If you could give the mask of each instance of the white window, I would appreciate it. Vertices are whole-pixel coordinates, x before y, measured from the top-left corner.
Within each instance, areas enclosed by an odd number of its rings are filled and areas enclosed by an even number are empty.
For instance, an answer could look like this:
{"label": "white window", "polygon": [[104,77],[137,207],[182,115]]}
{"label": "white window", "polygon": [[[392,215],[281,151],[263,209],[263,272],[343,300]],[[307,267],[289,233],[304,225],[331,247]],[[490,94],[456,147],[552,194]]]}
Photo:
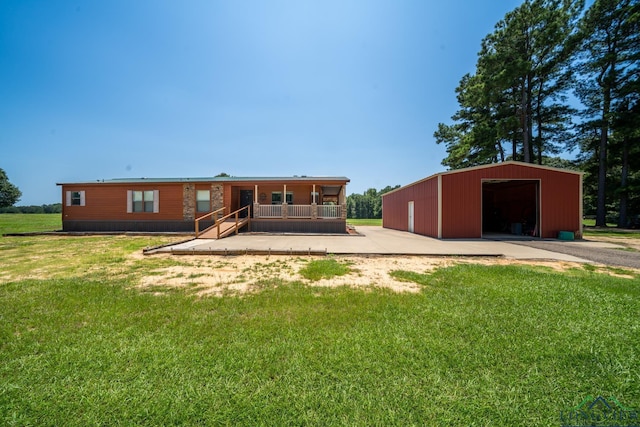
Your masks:
{"label": "white window", "polygon": [[197,190],[196,195],[196,206],[197,212],[210,212],[210,190]]}
{"label": "white window", "polygon": [[159,190],[146,190],[144,191],[132,190],[127,191],[127,213],[136,213],[140,212],[155,213],[159,212]]}
{"label": "white window", "polygon": [[[282,192],[278,191],[279,192],[272,192],[271,195],[271,204],[281,204],[283,203],[282,196]],[[293,204],[293,192],[286,191],[286,203],[289,204]]]}
{"label": "white window", "polygon": [[282,192],[272,192],[271,195],[271,204],[282,204]]}
{"label": "white window", "polygon": [[85,206],[86,201],[85,196],[85,191],[66,191],[66,206]]}

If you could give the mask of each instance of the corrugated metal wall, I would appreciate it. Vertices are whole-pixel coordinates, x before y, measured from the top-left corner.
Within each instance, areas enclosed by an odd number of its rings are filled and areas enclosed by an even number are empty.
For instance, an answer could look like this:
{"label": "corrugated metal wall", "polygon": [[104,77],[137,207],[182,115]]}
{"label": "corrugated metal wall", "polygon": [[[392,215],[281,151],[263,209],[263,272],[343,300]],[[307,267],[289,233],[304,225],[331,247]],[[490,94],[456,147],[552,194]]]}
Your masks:
{"label": "corrugated metal wall", "polygon": [[[581,178],[579,174],[508,162],[507,163],[441,174],[442,238],[480,238],[482,234],[482,180],[540,180],[540,206],[541,238],[557,238],[558,232],[563,230],[576,232],[581,230]],[[434,176],[383,196],[383,227],[408,231],[408,201],[415,200],[415,233],[437,237],[438,204],[437,195],[437,176]]]}
{"label": "corrugated metal wall", "polygon": [[557,174],[562,176],[558,176],[552,180],[543,181],[541,185],[542,203],[541,201],[542,237],[551,238],[557,238],[559,231],[571,231],[577,233],[581,233],[581,225],[582,221],[581,214],[581,196],[578,192],[581,186],[581,176],[569,174]]}
{"label": "corrugated metal wall", "polygon": [[438,223],[437,219],[438,205],[438,180],[436,176],[387,195],[383,195],[383,227],[404,231],[408,231],[408,202],[414,201],[414,233],[435,237],[438,237]]}
{"label": "corrugated metal wall", "polygon": [[492,167],[474,169],[457,173],[442,174],[442,238],[467,238],[482,237],[481,211],[481,183],[483,179],[494,179],[498,180],[521,179],[540,180],[541,198],[540,214],[542,238],[556,238],[559,230],[576,231],[580,229],[580,178],[578,174],[514,164],[499,164]]}

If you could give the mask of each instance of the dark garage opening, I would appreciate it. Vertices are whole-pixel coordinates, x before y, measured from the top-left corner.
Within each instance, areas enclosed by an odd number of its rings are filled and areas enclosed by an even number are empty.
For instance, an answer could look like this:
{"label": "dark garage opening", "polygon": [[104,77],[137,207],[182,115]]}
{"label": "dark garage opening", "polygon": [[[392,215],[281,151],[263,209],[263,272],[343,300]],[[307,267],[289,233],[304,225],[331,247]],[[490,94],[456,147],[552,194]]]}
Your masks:
{"label": "dark garage opening", "polygon": [[539,181],[535,180],[488,180],[482,182],[482,237],[493,237],[497,235],[520,236],[539,236]]}

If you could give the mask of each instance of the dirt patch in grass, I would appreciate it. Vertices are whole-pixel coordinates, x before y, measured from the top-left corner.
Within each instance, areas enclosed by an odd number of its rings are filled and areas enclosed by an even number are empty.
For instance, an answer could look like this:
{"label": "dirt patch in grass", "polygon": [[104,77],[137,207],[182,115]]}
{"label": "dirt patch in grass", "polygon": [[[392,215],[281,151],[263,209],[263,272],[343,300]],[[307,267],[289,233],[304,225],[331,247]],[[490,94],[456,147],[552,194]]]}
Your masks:
{"label": "dirt patch in grass", "polygon": [[[242,295],[294,281],[317,287],[336,287],[345,286],[364,289],[386,288],[396,292],[420,292],[421,285],[408,281],[400,281],[391,276],[390,272],[400,270],[424,274],[460,263],[492,265],[526,265],[547,268],[555,271],[580,270],[628,278],[639,278],[640,270],[615,268],[602,265],[538,260],[530,261],[491,257],[362,256],[333,256],[335,261],[348,267],[347,274],[340,275],[332,274],[316,280],[306,279],[300,272],[313,261],[324,260],[328,258],[315,256],[218,256],[157,254],[152,256],[143,256],[141,248],[173,241],[168,238],[129,237],[119,236],[94,237],[41,237],[5,238],[0,240],[0,284],[27,279],[45,280],[74,277],[127,283],[151,293],[162,293],[172,289],[184,289],[197,295]],[[640,246],[636,239],[624,239],[626,243]]]}
{"label": "dirt patch in grass", "polygon": [[[347,274],[326,279],[314,280],[305,279],[299,272],[310,262],[322,258],[314,257],[268,256],[242,255],[244,256],[176,256],[181,265],[155,269],[149,275],[142,277],[139,287],[152,291],[155,286],[159,289],[174,288],[190,288],[199,296],[209,295],[218,296],[256,292],[265,287],[265,282],[284,281],[299,281],[309,286],[324,287],[336,287],[345,286],[364,289],[385,288],[397,292],[419,292],[421,288],[420,284],[396,279],[389,274],[397,270],[412,271],[418,273],[428,273],[438,269],[462,263],[490,265],[527,265],[548,268],[555,271],[566,271],[572,269],[583,269],[583,264],[567,262],[545,261],[523,261],[501,258],[424,257],[420,256],[399,257],[391,256],[335,256],[336,261],[348,264],[350,270]],[[620,274],[608,270],[604,267],[593,267],[593,271],[611,274]],[[173,257],[164,253],[153,257]]]}

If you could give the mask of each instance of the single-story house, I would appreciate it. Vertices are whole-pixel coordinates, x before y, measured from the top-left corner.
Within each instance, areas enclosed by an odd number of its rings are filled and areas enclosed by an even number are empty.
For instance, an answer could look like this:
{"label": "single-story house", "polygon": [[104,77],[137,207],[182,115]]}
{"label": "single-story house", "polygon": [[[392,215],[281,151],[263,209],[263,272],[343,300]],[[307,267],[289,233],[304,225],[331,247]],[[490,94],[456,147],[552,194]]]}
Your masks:
{"label": "single-story house", "polygon": [[231,214],[243,208],[239,215],[250,218],[250,231],[279,232],[346,233],[346,186],[349,181],[347,177],[321,177],[295,176],[291,177],[229,177],[165,179],[159,178],[117,179],[57,184],[62,188],[62,218],[64,231],[194,231],[196,219],[204,218],[199,225],[201,230],[213,224],[214,218],[211,213],[216,212],[216,217]]}
{"label": "single-story house", "polygon": [[485,238],[500,235],[527,235],[545,238],[557,238],[560,231],[573,232],[576,237],[582,237],[582,173],[574,171],[513,161],[506,162],[438,173],[385,194],[382,198],[383,214],[383,227],[410,232],[437,238]]}

